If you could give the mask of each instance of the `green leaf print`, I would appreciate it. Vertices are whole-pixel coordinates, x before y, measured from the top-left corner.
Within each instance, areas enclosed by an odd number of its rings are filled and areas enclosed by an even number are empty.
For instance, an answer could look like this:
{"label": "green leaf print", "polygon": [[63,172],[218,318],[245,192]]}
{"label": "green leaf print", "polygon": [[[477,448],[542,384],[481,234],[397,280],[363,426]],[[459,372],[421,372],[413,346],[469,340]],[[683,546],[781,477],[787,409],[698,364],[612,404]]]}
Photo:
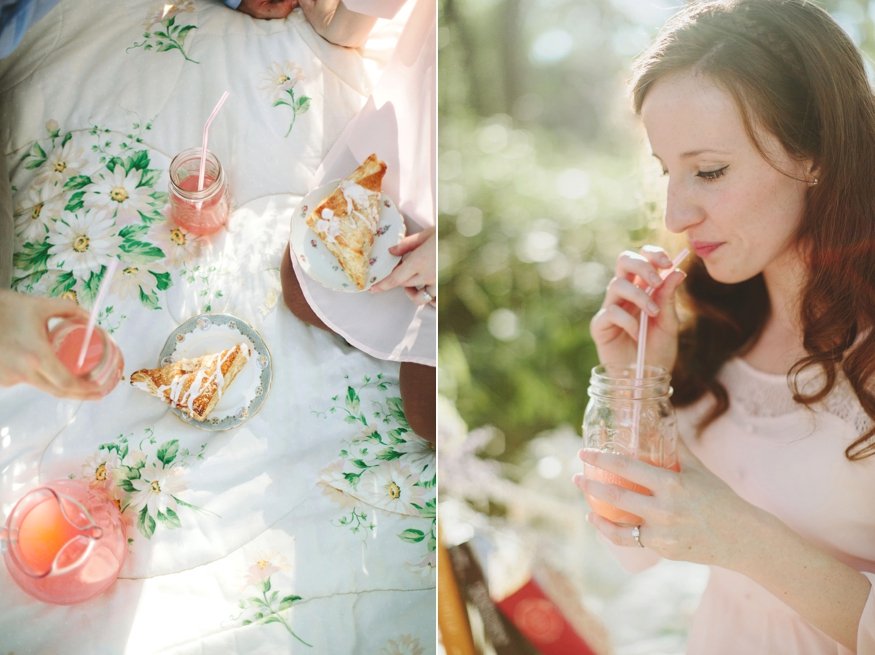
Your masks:
{"label": "green leaf print", "polygon": [[39,244],[25,243],[21,251],[17,252],[13,255],[13,261],[15,268],[23,270],[46,270],[51,244],[47,240]]}
{"label": "green leaf print", "polygon": [[403,406],[401,398],[387,398],[386,402],[389,408],[389,412],[399,425],[407,430],[411,430],[403,411]]}
{"label": "green leaf print", "polygon": [[150,228],[146,225],[130,225],[121,229],[118,233],[119,236],[126,240],[138,241],[138,237],[143,236]]}
{"label": "green leaf print", "polygon": [[73,194],[65,207],[65,211],[69,212],[74,213],[78,211],[84,207],[84,200],[83,200],[85,192],[84,190],[80,190]]}
{"label": "green leaf print", "polygon": [[150,271],[150,274],[156,278],[157,282],[157,288],[160,290],[166,290],[172,286],[172,282],[170,273],[155,273],[154,271]]}
{"label": "green leaf print", "polygon": [[287,609],[295,602],[302,599],[302,597],[295,595],[291,595],[283,598],[279,606],[279,611]]}
{"label": "green leaf print", "polygon": [[89,307],[93,303],[97,295],[101,281],[106,271],[106,266],[102,266],[99,273],[92,273],[89,277],[81,286],[80,298],[88,302],[84,303]]}
{"label": "green leaf print", "polygon": [[158,247],[148,243],[135,240],[132,238],[127,238],[119,246],[121,250],[131,256],[124,258],[133,263],[144,264],[156,261],[165,258],[164,252]]}
{"label": "green leaf print", "polygon": [[425,537],[425,535],[422,531],[413,529],[407,529],[398,535],[399,538],[406,542],[411,543],[417,543],[423,541]]}
{"label": "green leaf print", "polygon": [[156,293],[152,290],[148,295],[140,286],[140,299],[144,306],[148,307],[147,308],[156,310],[161,309],[158,303],[159,301]]}
{"label": "green leaf print", "polygon": [[176,456],[179,449],[178,440],[172,440],[164,443],[160,446],[157,452],[157,458],[167,467],[172,463]]}
{"label": "green leaf print", "polygon": [[180,45],[184,45],[184,41],[186,36],[192,30],[197,28],[193,25],[186,25],[180,29],[176,36],[177,39]]}
{"label": "green leaf print", "polygon": [[155,521],[148,512],[148,506],[144,506],[141,510],[138,517],[137,526],[138,530],[149,540],[154,533],[156,525]]}
{"label": "green leaf print", "polygon": [[68,291],[72,290],[76,285],[77,281],[71,272],[66,272],[57,277],[55,281],[49,289],[48,292],[49,297],[57,297]]}
{"label": "green leaf print", "polygon": [[163,513],[159,510],[157,514],[158,519],[167,529],[174,529],[181,528],[182,525],[177,514],[171,509],[167,507],[166,513]]}
{"label": "green leaf print", "polygon": [[63,187],[63,190],[67,191],[72,190],[79,190],[92,183],[92,181],[90,177],[86,175],[79,175],[69,178]]}
{"label": "green leaf print", "polygon": [[303,96],[296,101],[294,110],[298,114],[305,113],[309,109],[311,100],[309,97]]}
{"label": "green leaf print", "polygon": [[130,173],[131,170],[138,170],[143,171],[147,170],[150,163],[150,161],[147,150],[142,150],[135,152],[133,156],[126,158],[124,165],[126,173]]}
{"label": "green leaf print", "polygon": [[349,411],[353,414],[357,414],[360,409],[360,400],[354,388],[350,386],[348,387],[348,391],[346,399],[346,406]]}
{"label": "green leaf print", "polygon": [[377,454],[376,457],[379,460],[389,461],[401,458],[403,454],[396,451],[391,448],[387,448]]}

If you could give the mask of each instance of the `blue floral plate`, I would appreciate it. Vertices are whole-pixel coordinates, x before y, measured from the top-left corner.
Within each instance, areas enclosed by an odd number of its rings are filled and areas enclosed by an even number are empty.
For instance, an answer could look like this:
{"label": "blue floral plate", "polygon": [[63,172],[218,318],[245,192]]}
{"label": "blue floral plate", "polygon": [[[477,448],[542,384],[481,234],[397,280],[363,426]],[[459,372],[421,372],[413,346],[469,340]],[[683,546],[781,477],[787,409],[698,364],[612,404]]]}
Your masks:
{"label": "blue floral plate", "polygon": [[[335,257],[306,223],[307,216],[320,202],[338,187],[340,180],[334,180],[308,193],[303,199],[292,217],[290,242],[291,250],[302,269],[307,275],[329,289],[345,292],[359,292],[358,287],[346,274]],[[390,254],[387,249],[397,244],[404,238],[406,231],[404,220],[391,200],[386,194],[382,194],[379,222],[371,254],[370,273],[365,290],[391,273],[401,258]]]}
{"label": "blue floral plate", "polygon": [[191,359],[233,348],[237,344],[243,342],[250,346],[251,357],[232,382],[204,422],[194,420],[181,410],[171,407],[171,411],[185,422],[197,428],[212,431],[221,431],[239,426],[254,416],[261,408],[270,390],[272,379],[272,359],[266,344],[252,326],[243,320],[227,314],[208,313],[191,318],[173,331],[168,338],[159,356],[158,367],[183,359]]}

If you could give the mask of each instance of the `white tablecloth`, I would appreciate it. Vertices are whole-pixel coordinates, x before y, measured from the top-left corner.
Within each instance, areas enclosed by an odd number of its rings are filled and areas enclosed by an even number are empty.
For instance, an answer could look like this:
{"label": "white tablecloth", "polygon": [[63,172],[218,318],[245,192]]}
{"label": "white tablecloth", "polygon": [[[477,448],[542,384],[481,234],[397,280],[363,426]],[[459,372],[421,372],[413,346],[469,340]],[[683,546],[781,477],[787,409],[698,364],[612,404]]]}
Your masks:
{"label": "white tablecloth", "polygon": [[[4,522],[18,497],[41,482],[72,476],[102,485],[127,508],[129,554],[118,581],[99,598],[70,608],[41,604],[23,593],[0,566],[0,653],[432,653],[435,647],[434,448],[408,430],[397,386],[398,365],[369,357],[335,337],[297,321],[282,304],[278,267],[289,235],[289,219],[328,149],[365,100],[409,13],[379,23],[364,53],[331,46],[314,33],[298,9],[285,21],[257,21],[209,0],[186,0],[162,17],[163,3],[140,0],[64,0],[0,66],[0,136],[12,180],[16,220],[14,288],[23,293],[73,297],[88,309],[108,260],[121,259],[100,319],[124,352],[126,374],[152,365],[172,329],[205,310],[233,314],[253,325],[272,354],[273,386],[260,413],[232,431],[211,433],[185,425],[160,402],[124,382],[97,403],[63,402],[24,385],[0,390],[0,516]],[[182,149],[199,145],[204,121],[224,90],[232,94],[211,128],[210,148],[226,168],[236,208],[226,230],[206,239],[174,230],[165,218],[168,162]],[[159,480],[173,495],[152,504],[126,477],[132,468]],[[88,251],[76,252],[71,239],[87,235]],[[119,186],[126,192],[121,204],[108,194]],[[157,510],[170,506],[177,520]]]}

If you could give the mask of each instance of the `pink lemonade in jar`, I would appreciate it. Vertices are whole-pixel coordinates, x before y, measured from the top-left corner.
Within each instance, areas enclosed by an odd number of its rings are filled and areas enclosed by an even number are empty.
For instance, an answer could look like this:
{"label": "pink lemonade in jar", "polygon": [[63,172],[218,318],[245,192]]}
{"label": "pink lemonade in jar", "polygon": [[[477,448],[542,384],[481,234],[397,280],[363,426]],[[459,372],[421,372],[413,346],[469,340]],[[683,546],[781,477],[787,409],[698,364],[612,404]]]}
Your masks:
{"label": "pink lemonade in jar", "polygon": [[169,186],[170,206],[169,215],[176,224],[187,232],[198,235],[206,235],[217,231],[226,223],[230,212],[230,201],[224,171],[215,156],[208,151],[206,159],[203,189],[198,190],[200,163],[200,148],[192,148],[184,151],[175,157],[170,166],[170,182]]}
{"label": "pink lemonade in jar", "polygon": [[70,372],[77,376],[81,376],[89,373],[98,365],[104,353],[103,340],[96,328],[91,336],[82,366],[78,367],[78,360],[85,337],[86,331],[86,325],[74,327],[58,346],[56,350],[56,354],[60,360]]}
{"label": "pink lemonade in jar", "polygon": [[82,366],[78,366],[78,360],[87,329],[87,322],[79,319],[66,319],[54,327],[49,334],[49,339],[58,358],[72,374],[98,383],[103,395],[110,393],[122,378],[124,362],[121,351],[106,331],[98,325],[95,326],[88,344]]}
{"label": "pink lemonade in jar", "polygon": [[[613,506],[590,495],[585,493],[586,499],[595,513],[621,526],[640,525],[642,521],[641,517]],[[652,495],[649,489],[634,483],[612,472],[584,463],[584,473],[587,478],[601,482],[616,485],[643,495]],[[676,460],[669,468],[670,470],[679,471],[679,465]]]}

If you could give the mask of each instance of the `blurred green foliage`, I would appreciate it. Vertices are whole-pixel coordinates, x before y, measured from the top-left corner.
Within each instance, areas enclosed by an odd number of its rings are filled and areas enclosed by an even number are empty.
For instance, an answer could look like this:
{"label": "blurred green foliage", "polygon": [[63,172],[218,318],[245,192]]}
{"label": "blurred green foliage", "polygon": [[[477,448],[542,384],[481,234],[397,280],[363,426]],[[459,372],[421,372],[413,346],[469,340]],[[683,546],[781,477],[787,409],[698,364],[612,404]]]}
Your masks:
{"label": "blurred green foliage", "polygon": [[[663,191],[658,166],[648,155],[644,134],[630,108],[625,87],[633,60],[672,13],[671,3],[644,0],[441,0],[439,7],[439,259],[440,391],[454,401],[469,426],[494,425],[505,434],[506,451],[499,458],[512,460],[522,444],[538,432],[565,423],[580,425],[587,398],[589,371],[598,362],[587,325],[600,304],[616,258],[622,250],[658,239]],[[821,3],[864,50],[871,53],[875,39],[875,1],[844,0]]]}

